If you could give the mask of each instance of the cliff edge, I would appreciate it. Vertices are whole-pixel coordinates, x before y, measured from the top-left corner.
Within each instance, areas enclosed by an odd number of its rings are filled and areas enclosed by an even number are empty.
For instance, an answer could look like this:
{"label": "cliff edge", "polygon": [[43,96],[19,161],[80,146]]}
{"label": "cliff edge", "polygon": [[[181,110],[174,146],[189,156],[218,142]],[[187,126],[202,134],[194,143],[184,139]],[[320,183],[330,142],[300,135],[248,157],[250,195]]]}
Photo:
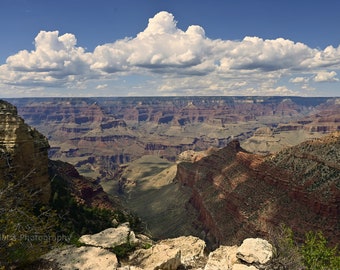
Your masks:
{"label": "cliff edge", "polygon": [[45,136],[44,136],[35,129],[27,125],[22,118],[18,115],[16,107],[7,102],[0,100],[0,152],[1,156],[0,163],[0,185],[12,182],[17,182],[26,179],[30,184],[29,189],[33,191],[38,192],[42,202],[47,203],[50,197],[51,189],[48,172],[48,154],[49,144]]}

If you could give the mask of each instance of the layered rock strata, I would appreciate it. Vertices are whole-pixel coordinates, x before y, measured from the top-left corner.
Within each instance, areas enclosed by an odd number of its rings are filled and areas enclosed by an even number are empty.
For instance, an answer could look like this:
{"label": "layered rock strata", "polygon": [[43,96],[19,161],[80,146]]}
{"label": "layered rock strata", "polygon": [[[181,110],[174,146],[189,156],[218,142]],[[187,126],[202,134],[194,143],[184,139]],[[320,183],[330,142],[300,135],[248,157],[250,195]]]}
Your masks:
{"label": "layered rock strata", "polygon": [[18,115],[16,107],[4,101],[0,101],[0,152],[1,156],[0,163],[1,168],[0,173],[0,184],[6,184],[10,182],[17,183],[22,182],[29,192],[38,192],[40,198],[42,202],[46,203],[49,201],[51,190],[50,182],[48,172],[48,154],[49,144],[45,136],[44,136],[35,129],[27,125],[22,118]]}
{"label": "layered rock strata", "polygon": [[199,220],[204,224],[208,239],[213,243],[235,243],[240,239],[258,234],[265,235],[275,227],[283,223],[291,227],[300,237],[307,231],[321,229],[335,243],[339,241],[340,235],[337,229],[339,225],[340,185],[340,158],[340,132],[322,138],[305,142],[295,147],[288,148],[276,154],[265,157],[248,153],[240,147],[239,142],[235,141],[224,148],[216,151],[210,155],[195,162],[183,162],[178,164],[176,179],[186,187],[190,187],[192,191],[190,201],[199,213]]}
{"label": "layered rock strata", "polygon": [[[333,116],[339,109],[338,99],[333,98],[267,97],[131,97],[127,98],[52,98],[30,99],[15,99],[11,100],[18,108],[25,121],[35,127],[48,137],[51,145],[50,158],[62,160],[76,166],[81,173],[93,178],[112,179],[121,164],[125,164],[147,154],[162,156],[170,161],[174,161],[179,153],[188,150],[204,150],[210,147],[225,147],[233,138],[243,141],[252,136],[256,129],[264,127],[274,128],[276,132],[294,132],[302,129],[312,137],[314,133],[322,134],[339,129],[338,116]],[[256,137],[250,148],[256,152],[266,153],[288,145],[293,145],[303,140],[294,141],[294,134],[289,141],[273,138],[268,148],[262,140],[260,147],[256,142]]]}

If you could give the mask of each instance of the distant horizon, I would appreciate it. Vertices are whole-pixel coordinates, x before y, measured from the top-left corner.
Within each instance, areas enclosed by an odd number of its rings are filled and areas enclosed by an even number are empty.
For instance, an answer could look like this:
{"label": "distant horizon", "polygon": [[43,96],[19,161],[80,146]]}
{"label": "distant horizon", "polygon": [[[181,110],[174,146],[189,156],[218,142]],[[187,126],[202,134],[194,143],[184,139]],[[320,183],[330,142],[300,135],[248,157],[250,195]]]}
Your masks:
{"label": "distant horizon", "polygon": [[0,47],[0,97],[48,97],[139,96],[340,96],[340,15],[340,1],[335,0],[313,1],[302,1],[242,0],[238,1],[154,0],[62,0],[58,1],[18,0],[2,0],[0,6],[0,31],[3,41]]}
{"label": "distant horizon", "polygon": [[249,98],[253,97],[256,98],[258,97],[267,98],[275,97],[280,98],[336,98],[340,98],[340,96],[302,96],[294,95],[290,96],[280,95],[193,95],[171,96],[150,96],[144,95],[146,96],[52,96],[22,97],[0,97],[0,99],[4,100],[11,99],[47,99],[51,98],[60,99],[70,99],[74,98],[78,99],[103,98],[183,98],[198,97],[202,98],[207,97],[211,98],[226,97]]}

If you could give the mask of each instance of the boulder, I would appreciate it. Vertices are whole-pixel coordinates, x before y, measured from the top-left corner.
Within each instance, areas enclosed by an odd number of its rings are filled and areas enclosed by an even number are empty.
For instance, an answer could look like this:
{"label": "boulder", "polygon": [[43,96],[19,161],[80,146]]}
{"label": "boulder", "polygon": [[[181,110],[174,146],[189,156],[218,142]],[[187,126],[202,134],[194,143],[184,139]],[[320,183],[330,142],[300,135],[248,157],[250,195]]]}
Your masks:
{"label": "boulder", "polygon": [[163,244],[158,244],[148,249],[140,249],[134,252],[129,258],[129,265],[137,266],[145,270],[154,270],[158,269],[167,270],[176,270],[181,264],[181,253],[180,249]]}
{"label": "boulder", "polygon": [[226,270],[231,269],[232,265],[236,262],[237,262],[237,258],[236,255],[238,247],[236,246],[220,246],[220,247],[210,253],[208,259],[207,263],[204,269],[205,270]]}
{"label": "boulder", "polygon": [[134,232],[130,230],[129,223],[124,223],[122,224],[116,228],[109,228],[96,234],[90,235],[84,235],[80,237],[79,242],[86,245],[99,247],[106,248],[113,248],[113,247],[128,243],[132,244],[136,242],[137,241]]}
{"label": "boulder", "polygon": [[232,270],[257,270],[259,269],[254,266],[249,266],[242,264],[234,264],[232,268]]}
{"label": "boulder", "polygon": [[263,239],[259,238],[248,238],[243,241],[242,245],[238,248],[237,253],[237,258],[238,258],[248,263],[257,263],[264,264],[266,263],[272,258],[273,254],[273,248],[271,244],[267,241]]}
{"label": "boulder", "polygon": [[181,253],[181,263],[186,266],[193,265],[198,260],[202,259],[204,256],[204,252],[206,245],[204,241],[196,237],[192,236],[181,236],[181,237],[163,240],[158,244],[164,244],[169,246],[173,248],[177,248],[180,249]]}
{"label": "boulder", "polygon": [[89,270],[116,269],[118,266],[118,261],[115,254],[105,249],[97,247],[88,247],[84,246],[79,248],[71,246],[69,246],[62,248],[53,250],[42,257],[42,259],[47,261],[56,263],[58,265],[58,269],[63,270],[72,270],[76,269]]}

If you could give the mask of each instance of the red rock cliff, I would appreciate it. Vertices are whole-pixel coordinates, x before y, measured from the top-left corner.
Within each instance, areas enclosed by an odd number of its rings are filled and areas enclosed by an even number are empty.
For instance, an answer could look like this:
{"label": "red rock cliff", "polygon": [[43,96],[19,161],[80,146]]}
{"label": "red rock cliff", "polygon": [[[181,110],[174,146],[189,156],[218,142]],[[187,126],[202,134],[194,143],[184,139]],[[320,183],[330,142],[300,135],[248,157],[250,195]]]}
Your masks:
{"label": "red rock cliff", "polygon": [[300,237],[308,230],[323,230],[326,235],[330,237],[332,242],[339,242],[340,234],[337,228],[339,224],[338,218],[340,201],[340,170],[339,165],[340,133],[335,133],[322,139],[306,142],[295,147],[289,148],[274,155],[263,157],[248,153],[241,148],[238,143],[234,141],[226,147],[196,162],[184,162],[178,164],[177,180],[193,189],[190,201],[200,214],[199,218],[205,228],[207,238],[216,243],[224,243],[237,242],[244,237],[265,235],[274,227],[282,223],[292,227]]}

